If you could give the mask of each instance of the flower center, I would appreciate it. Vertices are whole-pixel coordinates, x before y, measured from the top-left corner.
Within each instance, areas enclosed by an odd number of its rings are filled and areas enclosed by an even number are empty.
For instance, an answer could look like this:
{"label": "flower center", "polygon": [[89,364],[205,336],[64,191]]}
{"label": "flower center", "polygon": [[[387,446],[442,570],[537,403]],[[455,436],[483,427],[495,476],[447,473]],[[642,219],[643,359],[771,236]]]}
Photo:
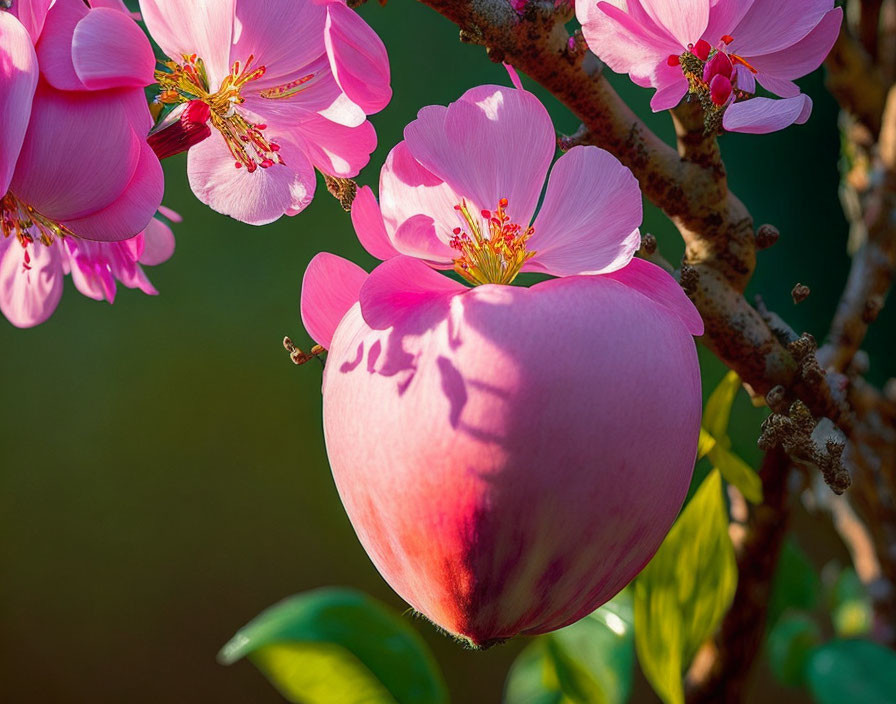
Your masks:
{"label": "flower center", "polygon": [[0,198],[0,232],[4,237],[15,236],[24,247],[36,240],[47,246],[51,245],[57,237],[75,236],[68,228],[42,215],[31,206],[19,201],[11,192]]}
{"label": "flower center", "polygon": [[508,200],[502,198],[494,212],[481,210],[482,221],[474,217],[465,201],[455,207],[463,220],[465,228],[457,227],[453,230],[454,236],[449,243],[452,248],[458,251],[460,256],[454,260],[454,270],[474,286],[484,284],[510,284],[516,277],[527,260],[534,256],[535,252],[527,252],[526,243],[534,233],[534,228],[530,226],[525,230],[519,225],[512,222],[506,211]]}
{"label": "flower center", "polygon": [[[264,75],[265,66],[253,67],[254,56],[250,55],[244,64],[237,60],[216,91],[212,92],[203,60],[195,55],[184,55],[182,65],[172,61],[164,62],[165,69],[156,71],[155,76],[161,90],[156,102],[164,106],[194,101],[200,101],[209,107],[209,122],[221,133],[235,162],[236,168],[245,168],[252,173],[259,167],[265,168],[285,163],[279,154],[280,146],[264,136],[267,124],[250,122],[237,109],[245,100],[241,93],[244,87]],[[282,86],[273,90],[287,93],[286,97],[290,97],[289,88]]]}
{"label": "flower center", "polygon": [[751,80],[749,86],[740,86],[736,66],[741,65],[745,67],[754,75],[759,72],[743,58],[727,49],[735,40],[729,35],[723,35],[717,47],[713,47],[703,39],[690,46],[681,56],[671,55],[668,60],[669,66],[680,66],[689,83],[689,94],[699,99],[704,109],[707,134],[720,131],[722,118],[725,109],[733,102],[752,98],[755,92],[755,82]]}

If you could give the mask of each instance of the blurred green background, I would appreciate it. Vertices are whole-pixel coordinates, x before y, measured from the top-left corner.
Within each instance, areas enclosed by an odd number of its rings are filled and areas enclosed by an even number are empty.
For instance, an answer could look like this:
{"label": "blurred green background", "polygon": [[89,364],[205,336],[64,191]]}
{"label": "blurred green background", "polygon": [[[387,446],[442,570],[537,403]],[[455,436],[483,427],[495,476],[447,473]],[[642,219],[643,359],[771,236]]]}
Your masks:
{"label": "blurred green background", "polygon": [[[237,628],[283,596],[326,584],[361,588],[401,610],[406,607],[380,578],[358,544],[338,500],[327,465],[321,429],[318,365],[294,368],[280,344],[285,333],[307,348],[298,313],[300,282],[306,263],[320,250],[334,251],[368,266],[374,263],[357,244],[347,215],[322,187],[308,211],[259,230],[217,215],[195,200],[186,183],[184,157],[167,161],[166,204],[184,214],[174,259],[148,272],[161,294],[157,299],[123,289],[113,307],[77,295],[70,283],[55,317],[35,330],[20,331],[0,321],[0,348],[7,371],[0,383],[4,421],[0,426],[0,526],[2,533],[0,673],[4,702],[276,702],[282,700],[247,662],[226,669],[216,664],[215,653]],[[819,73],[803,82],[817,104],[810,124],[767,137],[725,136],[722,140],[732,186],[760,222],[773,222],[783,232],[779,245],[761,254],[753,289],[797,328],[823,337],[847,272],[846,225],[838,203],[838,114]],[[385,41],[391,55],[395,97],[387,110],[373,118],[381,144],[359,181],[375,185],[382,160],[421,106],[455,100],[466,88],[486,82],[508,83],[504,69],[489,62],[482,48],[459,43],[456,26],[415,2],[392,0],[384,8],[372,3],[360,10]],[[433,648],[457,702],[498,702],[505,673],[522,641],[481,653],[466,652],[421,621],[418,627]],[[735,450],[755,465],[757,427],[764,413],[750,407],[741,393],[732,424]],[[803,517],[796,521],[803,545],[820,562],[845,554],[822,519]],[[883,345],[895,315],[888,309],[869,337],[873,379],[879,382],[896,373],[896,364]],[[649,207],[644,230],[656,233],[666,258],[677,262],[683,249],[675,229],[655,210]],[[649,93],[614,75],[613,81],[654,128],[671,138],[669,115],[649,116]],[[538,90],[562,132],[573,132],[578,123],[564,108]],[[723,367],[708,354],[702,354],[707,394],[723,375]],[[764,701],[798,701],[760,675]],[[789,292],[796,281],[812,287],[810,299],[795,309]],[[642,687],[634,701],[654,700]]]}

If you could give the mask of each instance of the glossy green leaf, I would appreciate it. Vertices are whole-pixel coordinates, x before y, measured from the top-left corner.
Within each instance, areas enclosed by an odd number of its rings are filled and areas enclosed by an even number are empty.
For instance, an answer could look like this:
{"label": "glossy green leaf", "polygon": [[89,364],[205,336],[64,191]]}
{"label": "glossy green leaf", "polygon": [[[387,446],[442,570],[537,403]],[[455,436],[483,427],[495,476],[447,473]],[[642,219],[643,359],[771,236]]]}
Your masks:
{"label": "glossy green leaf", "polygon": [[741,380],[735,371],[729,371],[710,396],[706,404],[703,417],[703,425],[706,429],[718,442],[722,442],[726,449],[730,447],[730,441],[727,434],[732,405],[736,395],[741,386]]}
{"label": "glossy green leaf", "polygon": [[632,602],[630,593],[625,591],[589,616],[570,626],[540,637],[524,650],[511,669],[505,692],[505,704],[623,704],[630,695],[634,656]]}
{"label": "glossy green leaf", "polygon": [[701,644],[715,632],[732,600],[736,586],[737,570],[733,546],[728,533],[728,518],[722,492],[720,472],[713,470],[704,481],[678,519],[653,559],[635,581],[634,617],[636,650],[643,671],[661,699],[668,704],[683,704],[682,674],[693,658]]}
{"label": "glossy green leaf", "polygon": [[771,628],[785,610],[790,609],[812,611],[818,604],[821,591],[821,580],[806,554],[792,538],[788,538],[784,543],[774,578],[767,620]]}
{"label": "glossy green leaf", "polygon": [[832,590],[831,607],[832,605],[831,618],[837,635],[844,638],[853,638],[865,635],[871,630],[873,616],[871,602],[865,587],[852,567],[847,567],[840,572]]}
{"label": "glossy green leaf", "polygon": [[805,683],[806,665],[811,652],[821,641],[821,633],[819,625],[807,615],[796,613],[783,616],[770,632],[768,638],[768,653],[769,663],[773,673],[784,684],[795,687],[800,687]]}
{"label": "glossy green leaf", "polygon": [[725,480],[737,488],[747,500],[753,503],[760,503],[762,499],[762,482],[757,472],[745,462],[733,453],[717,444],[708,453],[709,460],[721,473]]}
{"label": "glossy green leaf", "polygon": [[228,665],[247,655],[289,701],[307,704],[442,704],[449,699],[441,675],[425,644],[409,623],[375,600],[358,592],[340,589],[323,589],[291,597],[269,608],[235,634],[219,653],[219,661]]}
{"label": "glossy green leaf", "polygon": [[835,640],[819,647],[810,655],[806,668],[809,690],[817,704],[894,704],[896,700],[896,652],[867,640]]}

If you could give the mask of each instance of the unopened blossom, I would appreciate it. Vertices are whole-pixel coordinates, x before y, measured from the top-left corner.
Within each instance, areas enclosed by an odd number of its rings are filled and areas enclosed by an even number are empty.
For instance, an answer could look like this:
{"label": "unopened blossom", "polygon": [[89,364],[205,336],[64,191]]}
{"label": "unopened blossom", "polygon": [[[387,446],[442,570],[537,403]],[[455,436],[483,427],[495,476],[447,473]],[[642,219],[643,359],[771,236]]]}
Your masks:
{"label": "unopened blossom", "polygon": [[[589,46],[612,70],[628,74],[636,84],[657,89],[651,103],[655,112],[675,107],[687,93],[701,101],[706,113],[707,129],[754,133],[767,133],[807,121],[812,109],[812,99],[801,93],[794,81],[820,67],[836,40],[842,20],[842,8],[834,8],[834,0],[811,0],[784,2],[772,0],[577,0],[576,10]],[[757,97],[758,86],[782,99]]]}
{"label": "unopened blossom", "polygon": [[[178,141],[188,150],[188,174],[191,187],[197,197],[217,211],[258,226],[301,211],[310,203],[315,191],[315,168],[334,177],[353,177],[367,163],[376,143],[375,131],[365,117],[384,108],[391,96],[388,60],[384,46],[372,29],[341,0],[141,0],[140,7],[150,33],[170,59],[157,71],[159,108],[175,107],[161,127],[174,133],[160,138],[167,156]],[[195,127],[202,113],[197,104],[204,108],[210,136],[206,139]],[[181,112],[193,108],[189,122],[181,121]]]}
{"label": "unopened blossom", "polygon": [[161,201],[164,181],[160,164],[146,141],[152,120],[143,92],[153,79],[154,58],[148,41],[131,16],[111,0],[57,0],[50,2],[19,0],[0,14],[0,111],[4,126],[0,136],[0,308],[13,324],[29,327],[46,319],[58,303],[64,274],[71,272],[80,290],[92,289],[80,263],[106,261],[107,269],[127,285],[142,285],[118,252],[136,252],[143,247],[140,240],[118,248],[110,244],[129,239],[147,231]]}
{"label": "unopened blossom", "polygon": [[[309,334],[328,352],[323,381],[324,430],[332,472],[346,511],[366,551],[389,584],[421,614],[474,646],[486,646],[520,633],[543,633],[576,621],[612,597],[646,564],[671,526],[686,495],[694,463],[701,408],[699,369],[692,334],[702,334],[702,320],[673,278],[659,268],[634,256],[642,214],[641,196],[634,176],[608,153],[594,147],[575,147],[558,159],[547,177],[555,151],[555,133],[545,108],[529,92],[482,85],[449,106],[426,106],[392,151],[381,174],[379,206],[369,188],[361,189],[351,213],[361,243],[384,262],[370,274],[338,256],[320,253],[307,268],[302,291],[302,317]],[[529,287],[509,285],[522,270],[558,276]],[[452,268],[469,286],[437,271]],[[535,214],[547,178],[543,203]]]}

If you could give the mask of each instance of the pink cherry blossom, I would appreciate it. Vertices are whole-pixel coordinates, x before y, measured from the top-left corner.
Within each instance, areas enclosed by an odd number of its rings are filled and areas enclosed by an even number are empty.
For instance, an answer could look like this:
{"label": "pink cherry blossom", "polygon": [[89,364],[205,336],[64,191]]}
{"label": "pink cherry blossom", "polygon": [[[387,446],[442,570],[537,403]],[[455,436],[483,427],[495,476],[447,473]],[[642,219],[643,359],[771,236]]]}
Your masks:
{"label": "pink cherry blossom", "polygon": [[[345,259],[324,252],[312,260],[302,285],[302,318],[313,339],[329,350],[323,381],[324,430],[332,470],[343,504],[366,551],[388,583],[422,615],[474,645],[485,646],[520,633],[542,633],[572,623],[612,597],[646,564],[671,526],[687,492],[695,458],[701,407],[699,371],[692,334],[702,334],[702,320],[672,276],[634,255],[642,200],[633,175],[609,154],[593,147],[575,147],[555,162],[539,213],[534,215],[555,149],[553,128],[544,107],[529,92],[482,85],[449,106],[424,107],[382,169],[380,188],[382,211],[369,188],[360,192],[351,212],[361,242],[374,255],[387,260],[369,274]],[[560,276],[527,288],[507,285],[518,268]],[[472,289],[434,269],[451,268],[474,285]]]}
{"label": "pink cherry blossom", "polygon": [[[57,238],[49,246],[37,241],[21,241],[12,237],[0,239],[0,311],[15,326],[25,328],[43,323],[52,315],[62,297],[64,276],[70,274],[77,290],[89,298],[114,303],[118,282],[129,288],[136,288],[151,296],[158,294],[141,267],[161,264],[173,254],[175,243],[172,231],[163,219],[157,217],[152,219],[143,232],[127,240],[115,242],[95,242],[74,237]],[[180,222],[180,216],[165,208],[159,210],[169,221]]]}
{"label": "pink cherry blossom", "polygon": [[163,189],[162,169],[146,140],[152,122],[142,89],[153,80],[154,58],[148,41],[128,14],[101,1],[89,6],[81,0],[56,0],[52,5],[35,1],[13,3],[13,12],[0,11],[0,111],[5,127],[0,133],[0,308],[15,325],[26,326],[40,323],[54,310],[62,291],[61,276],[71,270],[81,291],[92,287],[74,259],[81,263],[103,261],[127,285],[141,285],[139,276],[130,272],[125,258],[142,247],[141,240],[117,247],[99,244],[126,240],[145,231],[159,207]]}
{"label": "pink cherry blossom", "polygon": [[[767,133],[805,122],[811,113],[812,101],[792,82],[818,68],[835,42],[842,20],[842,8],[834,8],[834,0],[806,0],[802,2],[782,2],[774,0],[577,0],[576,10],[589,46],[614,71],[628,73],[636,84],[657,89],[651,103],[655,112],[675,107],[688,92],[700,99],[707,111],[707,127],[717,128],[719,120],[725,130],[752,133]],[[781,100],[756,96],[757,85],[778,96]]]}
{"label": "pink cherry blossom", "polygon": [[[188,176],[195,195],[215,210],[251,224],[261,225],[302,211],[313,198],[316,180],[314,169],[339,177],[353,177],[367,163],[376,143],[376,135],[366,116],[383,109],[391,97],[388,60],[384,45],[367,24],[341,0],[141,0],[141,8],[150,33],[171,59],[157,75],[161,87],[160,104],[183,106],[197,100],[208,104],[212,136],[196,145],[188,140]],[[173,122],[173,128],[180,131],[184,124]]]}

